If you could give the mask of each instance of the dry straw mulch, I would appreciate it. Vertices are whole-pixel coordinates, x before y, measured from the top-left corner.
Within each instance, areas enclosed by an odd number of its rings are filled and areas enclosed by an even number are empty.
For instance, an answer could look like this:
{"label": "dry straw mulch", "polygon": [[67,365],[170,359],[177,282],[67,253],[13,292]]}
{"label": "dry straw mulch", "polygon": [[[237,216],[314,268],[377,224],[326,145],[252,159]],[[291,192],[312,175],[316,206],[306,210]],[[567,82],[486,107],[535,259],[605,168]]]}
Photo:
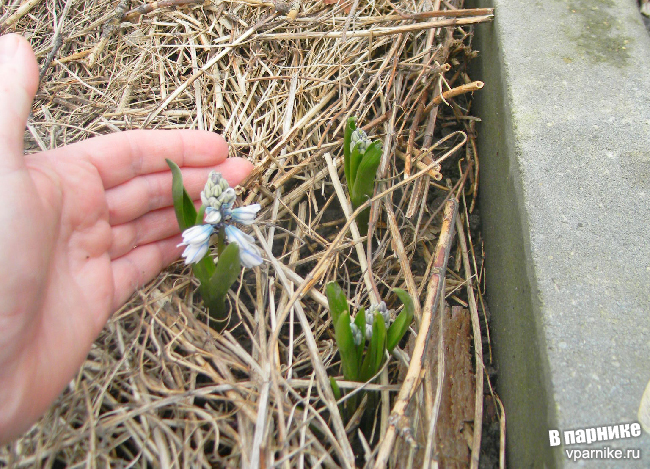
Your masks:
{"label": "dry straw mulch", "polygon": [[[262,267],[245,271],[230,294],[231,324],[225,333],[216,333],[206,316],[189,270],[177,263],[144,288],[114,316],[95,343],[81,371],[43,419],[19,441],[0,449],[0,463],[18,466],[185,467],[385,467],[429,467],[434,461],[446,467],[477,467],[479,457],[497,451],[502,411],[483,376],[491,361],[482,293],[482,252],[475,225],[479,162],[475,142],[475,119],[470,113],[471,93],[483,87],[467,75],[474,24],[492,19],[490,10],[460,10],[462,0],[401,1],[365,0],[333,5],[315,1],[270,4],[251,0],[200,3],[170,0],[150,4],[96,0],[2,0],[2,29],[23,33],[33,44],[41,65],[43,78],[26,135],[28,152],[57,147],[100,134],[137,128],[195,128],[223,133],[230,144],[231,154],[248,158],[257,168],[239,190],[243,200],[261,202],[260,222],[252,231],[268,260]],[[323,293],[325,283],[333,279],[345,288],[355,309],[383,297],[393,308],[399,305],[390,288],[403,287],[416,299],[417,315],[412,328],[375,381],[363,389],[376,391],[380,404],[369,410],[361,432],[358,420],[342,421],[327,378],[339,375],[338,357]],[[342,128],[348,116],[353,116],[384,148],[368,238],[360,236],[351,218],[342,173]],[[481,447],[483,421],[498,428],[487,449]],[[361,385],[340,381],[340,387],[349,393]]]}

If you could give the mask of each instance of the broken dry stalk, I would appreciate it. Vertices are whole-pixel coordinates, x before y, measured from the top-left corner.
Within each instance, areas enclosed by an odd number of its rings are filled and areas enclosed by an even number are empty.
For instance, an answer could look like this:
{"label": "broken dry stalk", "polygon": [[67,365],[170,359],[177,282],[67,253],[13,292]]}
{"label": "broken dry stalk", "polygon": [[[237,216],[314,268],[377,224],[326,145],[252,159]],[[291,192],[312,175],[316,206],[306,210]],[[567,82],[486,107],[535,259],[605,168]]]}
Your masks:
{"label": "broken dry stalk", "polygon": [[427,113],[431,111],[434,107],[449,99],[462,94],[479,90],[483,88],[484,84],[482,81],[475,81],[470,83],[464,84],[444,92],[440,95],[438,95],[425,107],[424,112]]}
{"label": "broken dry stalk", "polygon": [[444,301],[441,294],[441,303],[439,307],[439,332],[438,343],[436,348],[437,352],[437,377],[435,398],[432,407],[431,415],[429,418],[429,429],[427,437],[427,444],[425,450],[424,467],[431,467],[431,461],[433,457],[436,439],[436,430],[442,397],[442,393],[445,376],[444,332],[446,315]]}
{"label": "broken dry stalk", "polygon": [[39,73],[39,87],[52,61],[63,43],[62,34],[63,25],[71,7],[75,0],[67,0],[62,13],[52,41],[52,48],[48,54],[44,63]]}
{"label": "broken dry stalk", "polygon": [[99,41],[93,49],[88,58],[88,63],[89,67],[93,67],[97,60],[98,56],[102,53],[110,38],[118,28],[128,8],[129,8],[130,0],[121,0],[116,8],[114,16],[105,24]]}
{"label": "broken dry stalk", "polygon": [[[467,25],[490,21],[494,18],[490,15],[465,18],[455,18],[397,26],[347,32],[346,38],[359,37],[368,38],[370,37],[377,38],[385,36],[405,33],[416,32],[428,29],[440,27],[447,27]],[[257,36],[258,40],[320,39],[329,38],[341,38],[344,36],[343,31],[332,31],[328,32],[318,31],[308,32],[282,33],[264,33]]]}
{"label": "broken dry stalk", "polygon": [[127,12],[124,17],[124,21],[133,22],[137,21],[141,16],[162,8],[171,7],[175,7],[187,5],[204,3],[204,0],[162,0],[160,1],[156,1],[142,5]]}
{"label": "broken dry stalk", "polygon": [[[279,312],[277,326],[269,340],[269,348],[274,349],[277,343],[280,330],[287,316],[287,307],[295,307],[306,341],[307,346],[321,391],[324,395],[323,399],[332,417],[334,430],[339,443],[345,467],[354,468],[354,455],[343,424],[332,390],[327,373],[319,355],[318,348],[312,332],[311,325],[299,301],[295,301],[295,293],[289,305],[284,308],[284,312]],[[288,291],[292,291],[293,287],[285,276],[284,271],[279,265],[265,239],[258,227],[254,225],[253,228],[259,241],[276,271],[283,285]]]}
{"label": "broken dry stalk", "polygon": [[145,127],[159,114],[191,84],[231,51],[235,47],[243,42],[252,35],[268,21],[271,17],[266,17],[256,23],[234,41],[225,47],[221,52],[217,54],[203,65],[200,69],[195,72],[186,80],[155,109],[145,120],[143,127]]}
{"label": "broken dry stalk", "polygon": [[408,371],[390,416],[388,430],[382,438],[374,468],[381,469],[386,467],[392,451],[398,431],[398,424],[405,416],[406,409],[420,381],[423,362],[432,324],[441,294],[454,231],[454,227],[458,209],[458,203],[455,198],[450,198],[445,205],[441,232],[435,252],[433,273],[428,288],[427,296],[423,310],[422,317],[418,326],[418,333]]}
{"label": "broken dry stalk", "polygon": [[456,224],[462,255],[468,299],[470,309],[476,359],[476,370],[475,403],[474,428],[471,457],[471,469],[478,469],[482,430],[483,412],[483,380],[484,372],[482,348],[481,334],[476,300],[472,286],[472,277],[468,251],[463,225],[460,217],[457,217]]}
{"label": "broken dry stalk", "polygon": [[418,291],[415,282],[411,268],[411,264],[408,259],[401,235],[397,223],[392,205],[392,201],[390,199],[386,199],[384,204],[387,215],[388,223],[395,247],[395,251],[400,264],[409,294],[413,300],[415,317],[421,317],[421,307],[418,295]]}
{"label": "broken dry stalk", "polygon": [[40,0],[28,0],[21,4],[17,11],[14,13],[1,24],[0,25],[0,33],[4,33],[6,29],[12,26],[20,20],[24,16],[34,7],[42,1]]}

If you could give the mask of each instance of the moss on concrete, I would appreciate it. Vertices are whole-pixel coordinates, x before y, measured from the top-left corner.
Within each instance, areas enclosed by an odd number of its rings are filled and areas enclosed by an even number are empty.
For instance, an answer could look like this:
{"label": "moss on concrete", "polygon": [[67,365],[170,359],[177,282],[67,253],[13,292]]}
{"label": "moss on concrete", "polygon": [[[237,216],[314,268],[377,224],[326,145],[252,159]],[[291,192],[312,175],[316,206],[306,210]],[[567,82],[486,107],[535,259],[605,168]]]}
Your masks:
{"label": "moss on concrete", "polygon": [[[567,2],[568,15],[562,21],[564,34],[575,44],[575,54],[579,57],[583,57],[594,63],[604,63],[618,67],[628,66],[630,57],[628,50],[632,45],[634,39],[623,32],[621,22],[610,9],[615,6],[613,0],[571,0]],[[564,60],[574,60],[568,50]]]}

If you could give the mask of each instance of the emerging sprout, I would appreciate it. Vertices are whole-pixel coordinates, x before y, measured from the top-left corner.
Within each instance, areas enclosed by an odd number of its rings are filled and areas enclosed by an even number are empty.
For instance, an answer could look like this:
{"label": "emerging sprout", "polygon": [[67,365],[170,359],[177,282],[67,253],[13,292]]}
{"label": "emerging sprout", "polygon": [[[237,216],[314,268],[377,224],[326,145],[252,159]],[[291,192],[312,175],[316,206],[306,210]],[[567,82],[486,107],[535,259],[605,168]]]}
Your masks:
{"label": "emerging sprout", "polygon": [[[406,333],[413,319],[414,313],[414,305],[412,299],[406,291],[397,288],[393,290],[404,304],[404,308],[390,325],[390,318],[393,311],[388,309],[385,302],[371,306],[367,311],[361,308],[352,322],[347,299],[339,285],[335,282],[330,282],[326,287],[328,301],[330,313],[334,327],[336,342],[340,353],[342,371],[345,379],[351,381],[366,382],[373,378],[380,370],[388,353],[392,352]],[[354,411],[358,398],[350,397],[350,410]]]}
{"label": "emerging sprout", "polygon": [[[356,127],[356,117],[351,117],[347,123],[344,135],[344,169],[351,201],[354,208],[358,207],[372,197],[375,186],[376,173],[381,160],[382,150],[380,140],[371,141],[363,130]],[[360,213],[356,220],[361,234],[366,235],[369,217],[369,208]]]}

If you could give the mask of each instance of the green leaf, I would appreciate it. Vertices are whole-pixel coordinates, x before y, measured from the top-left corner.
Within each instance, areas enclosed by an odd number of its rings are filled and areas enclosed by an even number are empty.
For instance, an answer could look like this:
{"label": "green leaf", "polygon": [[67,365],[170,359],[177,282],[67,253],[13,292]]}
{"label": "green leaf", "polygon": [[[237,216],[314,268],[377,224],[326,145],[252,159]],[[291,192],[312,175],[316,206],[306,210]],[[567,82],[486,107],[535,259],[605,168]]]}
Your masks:
{"label": "green leaf", "polygon": [[414,317],[414,304],[412,299],[407,292],[396,287],[393,291],[396,293],[404,305],[404,308],[390,327],[387,332],[387,349],[389,353],[397,346],[407,331]]}
{"label": "green leaf", "polygon": [[239,248],[237,244],[231,242],[223,251],[219,257],[217,265],[214,273],[210,279],[209,284],[210,295],[213,300],[210,311],[210,316],[217,321],[223,321],[228,317],[225,305],[225,299],[228,292],[232,285],[239,277],[241,270],[239,255]]}
{"label": "green leaf", "polygon": [[329,378],[332,389],[334,396],[337,401],[341,399],[342,395],[339,387],[334,377]]}
{"label": "green leaf", "polygon": [[359,370],[358,365],[357,348],[354,341],[350,326],[351,322],[349,312],[345,311],[339,318],[335,326],[335,335],[340,355],[343,374],[345,379],[351,381],[358,381]]}
{"label": "green leaf", "polygon": [[374,357],[374,373],[376,373],[380,368],[385,356],[386,344],[386,326],[383,318],[380,313],[375,313],[376,315],[373,325],[373,339],[376,339],[376,349],[371,351]]}
{"label": "green leaf", "polygon": [[356,117],[349,117],[344,130],[344,170],[347,183],[349,187],[353,187],[350,179],[350,150],[351,136],[353,131],[356,130]]}
{"label": "green leaf", "polygon": [[356,222],[361,236],[367,236],[370,214],[370,206],[361,212],[356,218]]}
{"label": "green leaf", "polygon": [[179,226],[182,231],[190,227],[195,225],[197,214],[193,203],[183,185],[182,174],[177,164],[167,158],[166,161],[172,173],[173,178],[172,185],[172,196],[176,215]]}
{"label": "green leaf", "polygon": [[384,356],[386,348],[386,328],[384,320],[380,313],[376,312],[373,324],[373,334],[367,351],[363,361],[360,373],[361,382],[365,382],[372,378],[377,373],[381,366]]}
{"label": "green leaf", "polygon": [[219,257],[216,269],[210,280],[210,289],[214,294],[214,296],[225,296],[232,285],[238,279],[241,272],[241,266],[239,262],[239,246],[234,243],[230,243],[223,251]]}
{"label": "green leaf", "polygon": [[[329,379],[335,399],[338,401],[341,399],[342,395],[341,391],[336,380],[332,377],[329,378]],[[345,419],[345,404],[341,402],[338,406],[341,417]]]}
{"label": "green leaf", "polygon": [[200,295],[203,300],[204,304],[211,316],[214,316],[215,320],[217,320],[216,311],[221,311],[221,309],[225,309],[225,307],[220,307],[216,299],[212,295],[209,286],[209,281],[205,281],[200,283],[199,290]]}
{"label": "green leaf", "polygon": [[357,207],[363,204],[367,199],[371,198],[374,190],[377,169],[381,161],[382,149],[380,140],[375,140],[367,149],[357,169],[354,183],[350,192],[352,204]]}
{"label": "green leaf", "polygon": [[225,296],[232,285],[239,277],[241,270],[239,255],[239,246],[235,243],[230,243],[223,251],[219,257],[215,272],[210,280],[210,287],[215,296]]}
{"label": "green leaf", "polygon": [[358,168],[365,154],[360,151],[361,142],[358,142],[353,149],[350,156],[350,177],[348,180],[348,188],[350,192],[354,186],[356,180]]}
{"label": "green leaf", "polygon": [[[195,276],[201,283],[201,284],[207,286],[204,288],[209,288],[209,283],[210,279],[214,274],[216,268],[212,258],[208,255],[206,255],[197,263],[192,266],[193,271]],[[202,295],[206,298],[202,291]]]}
{"label": "green leaf", "polygon": [[[367,149],[361,161],[354,177],[354,184],[350,188],[350,196],[352,204],[354,208],[358,207],[367,201],[373,194],[376,181],[376,172],[381,160],[382,150],[380,141],[376,140]],[[370,208],[368,207],[357,216],[356,221],[361,235],[366,235],[368,230]]]}
{"label": "green leaf", "polygon": [[195,224],[198,225],[203,224],[204,216],[206,208],[206,206],[205,205],[201,205],[199,210],[197,214],[196,215]]}
{"label": "green leaf", "polygon": [[347,299],[344,293],[337,282],[329,282],[326,287],[326,295],[327,295],[330,313],[332,317],[332,323],[335,327],[341,315],[345,312],[349,313],[349,309]]}

